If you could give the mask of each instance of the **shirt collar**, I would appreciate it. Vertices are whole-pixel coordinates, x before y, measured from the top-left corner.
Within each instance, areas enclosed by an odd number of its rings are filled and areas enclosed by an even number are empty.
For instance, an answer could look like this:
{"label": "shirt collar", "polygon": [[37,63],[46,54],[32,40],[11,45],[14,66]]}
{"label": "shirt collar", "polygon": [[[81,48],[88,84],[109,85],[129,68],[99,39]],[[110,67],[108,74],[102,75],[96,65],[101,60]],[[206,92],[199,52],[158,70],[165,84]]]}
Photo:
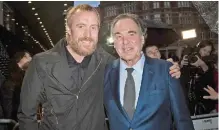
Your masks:
{"label": "shirt collar", "polygon": [[[141,57],[139,61],[134,65],[132,67],[134,70],[140,73],[144,72],[143,71],[145,61],[145,57],[142,51],[141,53]],[[125,70],[127,68],[131,68],[127,66],[124,61],[120,58],[120,69]]]}

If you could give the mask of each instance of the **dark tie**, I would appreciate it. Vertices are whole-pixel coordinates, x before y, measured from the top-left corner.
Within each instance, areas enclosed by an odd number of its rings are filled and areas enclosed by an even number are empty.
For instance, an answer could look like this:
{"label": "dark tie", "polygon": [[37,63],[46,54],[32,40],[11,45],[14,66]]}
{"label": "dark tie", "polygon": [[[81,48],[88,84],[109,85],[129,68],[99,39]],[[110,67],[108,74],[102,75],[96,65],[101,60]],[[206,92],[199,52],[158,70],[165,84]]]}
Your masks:
{"label": "dark tie", "polygon": [[135,100],[136,96],[135,89],[135,83],[133,78],[132,73],[134,70],[133,68],[126,68],[127,72],[127,78],[125,83],[124,98],[124,104],[123,106],[127,113],[130,118],[131,119],[132,119],[135,109]]}

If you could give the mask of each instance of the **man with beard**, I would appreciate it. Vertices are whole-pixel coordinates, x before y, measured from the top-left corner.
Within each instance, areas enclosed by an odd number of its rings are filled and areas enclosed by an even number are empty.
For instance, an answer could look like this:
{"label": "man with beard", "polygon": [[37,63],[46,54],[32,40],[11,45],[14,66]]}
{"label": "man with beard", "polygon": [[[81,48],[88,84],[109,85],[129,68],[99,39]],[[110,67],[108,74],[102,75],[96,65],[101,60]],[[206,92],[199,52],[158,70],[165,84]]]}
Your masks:
{"label": "man with beard", "polygon": [[[97,46],[100,23],[100,18],[96,9],[88,5],[79,5],[72,8],[67,12],[66,19],[66,38],[60,40],[55,47],[48,51],[35,55],[25,75],[22,88],[20,104],[20,109],[18,113],[20,130],[34,130],[38,129],[42,130],[103,130],[106,128],[105,123],[105,116],[103,102],[103,80],[105,67],[107,63],[111,62],[114,58],[107,53],[100,47]],[[40,102],[44,110],[43,120],[38,128],[35,118],[37,106]],[[171,69],[171,73],[176,72],[171,76],[179,76],[180,73],[176,66]]]}

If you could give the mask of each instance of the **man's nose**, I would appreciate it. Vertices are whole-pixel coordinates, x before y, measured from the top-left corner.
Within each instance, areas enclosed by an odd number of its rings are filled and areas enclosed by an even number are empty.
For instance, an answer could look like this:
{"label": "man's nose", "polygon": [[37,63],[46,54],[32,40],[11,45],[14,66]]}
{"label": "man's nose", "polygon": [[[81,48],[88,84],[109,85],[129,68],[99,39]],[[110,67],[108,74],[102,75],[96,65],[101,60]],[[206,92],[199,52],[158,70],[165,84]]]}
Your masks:
{"label": "man's nose", "polygon": [[129,41],[127,37],[123,36],[122,40],[123,38],[123,43],[124,45],[128,44],[128,40]]}
{"label": "man's nose", "polygon": [[84,33],[84,37],[90,37],[91,36],[91,32],[90,29],[85,29]]}

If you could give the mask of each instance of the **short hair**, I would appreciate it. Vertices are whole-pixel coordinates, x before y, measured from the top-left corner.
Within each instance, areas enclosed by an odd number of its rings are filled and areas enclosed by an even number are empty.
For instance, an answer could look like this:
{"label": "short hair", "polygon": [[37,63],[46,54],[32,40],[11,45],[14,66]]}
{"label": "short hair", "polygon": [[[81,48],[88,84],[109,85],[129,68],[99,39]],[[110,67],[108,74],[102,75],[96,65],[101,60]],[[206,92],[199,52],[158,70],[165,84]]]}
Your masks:
{"label": "short hair", "polygon": [[212,42],[209,40],[203,40],[199,42],[196,46],[198,49],[199,51],[202,47],[203,48],[207,46],[211,46],[211,54],[215,49]]}
{"label": "short hair", "polygon": [[100,16],[97,10],[93,7],[87,4],[82,4],[75,6],[71,7],[67,10],[66,17],[66,27],[67,25],[70,26],[71,24],[71,19],[72,17],[78,10],[83,11],[92,11],[96,13],[98,17],[99,21],[99,25],[100,23]]}
{"label": "short hair", "polygon": [[142,49],[143,53],[146,53],[146,48],[155,46],[156,47],[159,49],[159,47],[157,45],[153,44],[144,44],[143,48]]}
{"label": "short hair", "polygon": [[111,37],[112,35],[112,31],[115,25],[119,20],[126,19],[130,19],[134,21],[137,25],[139,28],[140,33],[143,35],[145,35],[147,30],[147,29],[143,27],[143,23],[139,16],[134,14],[126,13],[118,15],[116,18],[115,17],[111,24],[110,33],[111,31]]}

